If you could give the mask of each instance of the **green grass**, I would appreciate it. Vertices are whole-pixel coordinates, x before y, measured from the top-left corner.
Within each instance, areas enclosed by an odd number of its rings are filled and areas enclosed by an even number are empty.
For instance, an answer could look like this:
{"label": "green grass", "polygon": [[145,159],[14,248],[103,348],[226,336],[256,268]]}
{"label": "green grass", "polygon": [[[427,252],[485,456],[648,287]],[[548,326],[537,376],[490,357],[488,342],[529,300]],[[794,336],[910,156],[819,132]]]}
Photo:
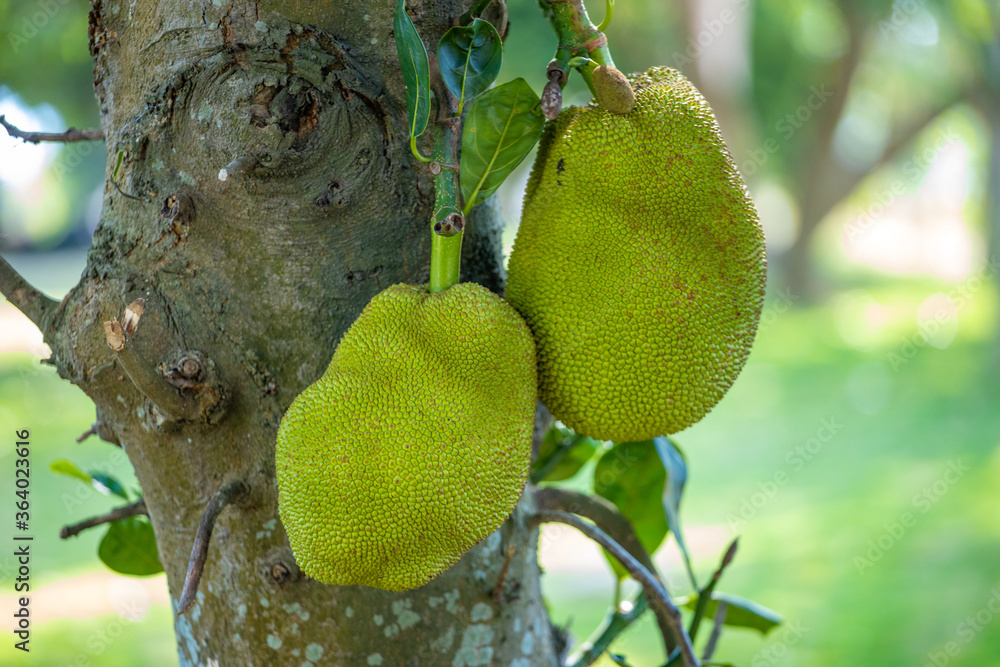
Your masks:
{"label": "green grass", "polygon": [[0,647],[0,664],[54,667],[133,667],[139,665],[161,667],[177,663],[170,610],[164,605],[150,607],[149,612],[142,618],[133,622],[115,614],[102,615],[84,620],[60,620],[36,623],[31,630],[30,653],[26,654],[13,648],[13,641],[5,641]]}
{"label": "green grass", "polygon": [[[730,530],[730,519],[755,500],[739,527],[741,550],[719,589],[749,597],[782,613],[788,622],[766,638],[742,629],[724,633],[716,659],[745,667],[866,665],[922,667],[951,641],[960,651],[947,666],[984,667],[1000,664],[1000,616],[976,631],[959,624],[986,608],[994,589],[1000,590],[1000,516],[996,493],[1000,470],[1000,383],[991,348],[998,298],[986,288],[959,312],[957,337],[945,350],[925,346],[895,371],[888,361],[916,331],[914,314],[924,298],[948,285],[898,283],[893,286],[862,286],[821,306],[775,314],[762,331],[745,372],[729,394],[705,420],[676,438],[689,458],[690,478],[683,509],[685,523]],[[75,481],[48,472],[50,461],[67,457],[86,469],[107,465],[122,479],[135,484],[119,449],[92,439],[78,446],[73,439],[93,422],[93,408],[81,392],[24,356],[0,357],[0,428],[6,435],[26,426],[32,430],[32,532],[36,535],[33,583],[41,585],[69,575],[102,568],[95,554],[102,530],[89,531],[69,543],[57,540],[59,526],[109,509],[116,501],[88,491]],[[175,659],[169,610],[155,606],[139,624],[103,617],[77,621],[35,619],[36,664],[63,665],[83,654],[99,665],[172,663]],[[611,593],[610,574],[584,583],[576,575],[550,574],[543,578],[555,622],[568,622],[577,639],[586,637],[602,618]],[[657,665],[663,654],[649,614],[621,638],[613,650],[627,654],[635,667]],[[819,435],[824,420],[832,420],[838,431],[800,463],[795,450]],[[96,658],[94,634],[118,622],[123,633]],[[0,448],[1,489],[12,489],[12,451]],[[860,573],[858,561],[880,537],[887,548]],[[970,470],[942,488],[950,461],[959,461]],[[873,302],[882,310],[874,325],[857,305]],[[897,537],[886,529],[909,512],[914,518]],[[768,494],[755,496],[780,471],[788,480]],[[719,555],[711,554],[695,564],[704,579]],[[916,503],[914,496],[937,482],[941,493]],[[7,645],[0,649],[0,663],[15,662]],[[12,589],[9,572],[1,571],[4,593]]]}

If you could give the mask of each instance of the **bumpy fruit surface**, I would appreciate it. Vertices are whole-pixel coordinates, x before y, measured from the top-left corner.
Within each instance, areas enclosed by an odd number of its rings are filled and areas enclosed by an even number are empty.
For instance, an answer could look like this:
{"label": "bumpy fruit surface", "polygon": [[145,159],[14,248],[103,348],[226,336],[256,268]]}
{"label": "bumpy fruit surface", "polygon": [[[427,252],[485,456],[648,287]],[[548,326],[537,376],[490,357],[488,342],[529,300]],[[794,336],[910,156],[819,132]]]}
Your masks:
{"label": "bumpy fruit surface", "polygon": [[456,562],[466,550],[498,528],[513,510],[528,476],[536,392],[534,345],[529,330],[516,311],[496,295],[475,284],[461,284],[433,295],[426,288],[399,284],[378,293],[344,335],[324,375],[295,399],[278,428],[276,457],[279,511],[299,566],[312,578],[334,585],[361,584],[393,591],[421,586]]}
{"label": "bumpy fruit surface", "polygon": [[631,76],[636,105],[627,115],[616,115],[597,105],[566,109],[545,131],[526,191],[522,220],[510,259],[506,297],[531,327],[538,347],[539,397],[557,418],[587,437],[632,442],[679,431],[701,419],[728,390],[745,363],[759,320],[765,283],[765,246],[757,213],[723,141],[717,123],[706,101],[682,75],[666,67]]}

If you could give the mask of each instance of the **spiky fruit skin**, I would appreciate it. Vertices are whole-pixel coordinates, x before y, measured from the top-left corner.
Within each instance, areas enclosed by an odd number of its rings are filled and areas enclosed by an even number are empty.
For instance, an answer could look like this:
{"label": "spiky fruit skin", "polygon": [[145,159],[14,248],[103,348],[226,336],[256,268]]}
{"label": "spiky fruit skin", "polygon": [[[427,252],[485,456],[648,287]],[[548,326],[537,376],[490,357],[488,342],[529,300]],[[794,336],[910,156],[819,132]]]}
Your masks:
{"label": "spiky fruit skin", "polygon": [[635,441],[677,432],[700,420],[724,395],[742,368],[750,350],[760,314],[766,278],[764,237],[755,208],[728,152],[710,108],[695,88],[679,73],[666,67],[631,76],[636,105],[628,115],[616,115],[597,105],[567,109],[545,130],[527,188],[521,222],[510,259],[506,296],[532,329],[538,350],[539,397],[556,417],[579,433],[598,439]]}
{"label": "spiky fruit skin", "polygon": [[425,288],[399,284],[378,293],[342,338],[325,374],[295,399],[279,425],[276,453],[279,512],[298,564],[308,576],[331,585],[361,584],[394,592],[421,586],[456,562],[471,547],[497,529],[513,510],[528,476],[536,398],[534,342],[522,318],[501,298],[476,284],[461,284],[433,295]]}

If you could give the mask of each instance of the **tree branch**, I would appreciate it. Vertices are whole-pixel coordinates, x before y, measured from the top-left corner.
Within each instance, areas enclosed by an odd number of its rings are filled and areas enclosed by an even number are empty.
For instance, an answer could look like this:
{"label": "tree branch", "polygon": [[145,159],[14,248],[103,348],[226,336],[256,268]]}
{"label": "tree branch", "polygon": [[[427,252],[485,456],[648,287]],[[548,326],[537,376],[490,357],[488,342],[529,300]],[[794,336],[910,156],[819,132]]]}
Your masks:
{"label": "tree branch", "polygon": [[642,585],[650,603],[658,617],[662,617],[678,644],[682,663],[687,667],[700,667],[700,663],[694,653],[688,634],[684,629],[680,612],[670,599],[662,584],[642,565],[620,545],[599,528],[586,522],[574,515],[566,512],[549,510],[539,510],[532,516],[535,523],[556,522],[572,526],[596,542],[617,559],[630,575]]}
{"label": "tree branch", "polygon": [[97,435],[98,423],[95,421],[89,428],[76,438],[76,443],[81,443],[92,435]]}
{"label": "tree branch", "polygon": [[34,132],[23,131],[7,122],[4,115],[0,115],[0,123],[11,137],[22,139],[26,143],[37,144],[41,142],[54,142],[65,143],[102,140],[106,137],[101,129],[80,129],[70,128],[62,133]]}
{"label": "tree branch", "polygon": [[807,161],[806,167],[798,172],[801,177],[797,190],[802,207],[802,223],[804,228],[810,225],[815,226],[821,218],[817,211],[828,207],[827,200],[819,201],[830,170],[836,166],[832,148],[833,138],[848,101],[851,83],[862,59],[863,46],[866,35],[866,23],[858,14],[858,10],[849,4],[842,5],[845,23],[848,28],[848,38],[847,51],[839,61],[832,95],[816,113],[818,128],[811,143],[809,153],[814,158]]}
{"label": "tree branch", "polygon": [[183,614],[193,605],[207,557],[210,540],[217,518],[225,507],[246,495],[249,490],[244,482],[238,480],[228,484],[220,489],[210,500],[205,509],[197,530],[190,558],[184,585],[177,609],[177,614]]}
{"label": "tree branch", "polygon": [[105,514],[91,518],[73,525],[64,526],[60,531],[60,539],[66,539],[76,535],[83,531],[96,526],[126,518],[139,515],[149,515],[143,498],[140,499],[130,504],[116,508]]}
{"label": "tree branch", "polygon": [[0,256],[0,293],[34,323],[43,333],[47,333],[47,317],[60,303],[48,297],[31,285],[4,259]]}
{"label": "tree branch", "polygon": [[[584,517],[590,520],[612,538],[655,577],[659,578],[658,572],[649,555],[639,540],[630,521],[620,513],[614,505],[602,498],[563,489],[548,487],[535,490],[535,499],[538,509],[570,512]],[[657,616],[657,620],[664,640],[666,652],[668,656],[677,646],[673,639],[672,629]],[[600,631],[602,635],[606,633],[607,628]],[[627,624],[620,628],[619,632],[625,629]]]}
{"label": "tree branch", "polygon": [[882,154],[872,165],[862,172],[852,173],[827,200],[831,203],[818,213],[821,221],[836,204],[852,193],[859,184],[873,173],[891,162],[923,131],[949,109],[971,95],[969,89],[964,87],[947,98],[944,102],[926,111],[895,135]]}
{"label": "tree branch", "polygon": [[[536,503],[540,509],[567,511],[584,517],[592,521],[618,543],[654,576],[658,578],[658,572],[649,555],[638,539],[630,522],[609,502],[601,498],[566,490],[554,488],[544,488],[536,491]],[[657,620],[664,640],[666,653],[669,655],[677,646],[673,638],[672,628],[658,615]],[[618,631],[623,631],[628,624],[624,624]]]}
{"label": "tree branch", "polygon": [[654,576],[658,576],[657,570],[649,555],[639,541],[632,525],[610,502],[602,498],[560,488],[548,487],[535,490],[535,501],[538,509],[573,513],[590,520],[621,546],[637,561]]}

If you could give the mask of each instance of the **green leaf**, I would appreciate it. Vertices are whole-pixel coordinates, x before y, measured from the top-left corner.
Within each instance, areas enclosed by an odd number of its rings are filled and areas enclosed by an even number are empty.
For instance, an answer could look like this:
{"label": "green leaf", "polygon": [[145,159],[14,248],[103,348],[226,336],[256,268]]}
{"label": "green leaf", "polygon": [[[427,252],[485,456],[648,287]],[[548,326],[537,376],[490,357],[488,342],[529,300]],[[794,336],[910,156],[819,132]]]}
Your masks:
{"label": "green leaf", "polygon": [[157,555],[156,541],[152,526],[147,519],[140,517],[131,517],[111,523],[107,532],[99,545],[98,554],[101,560],[113,571],[132,576],[147,576],[164,571]]}
{"label": "green leaf", "polygon": [[54,472],[76,478],[88,484],[92,483],[91,477],[71,462],[65,459],[62,459],[51,462],[50,469]]}
{"label": "green leaf", "polygon": [[442,37],[439,43],[437,55],[439,67],[446,86],[459,101],[458,113],[461,114],[465,101],[471,100],[488,89],[498,76],[502,63],[502,44],[500,36],[492,24],[482,19],[475,19],[471,25],[450,28]]}
{"label": "green leaf", "polygon": [[575,433],[570,429],[554,424],[545,435],[540,445],[538,455],[531,469],[531,482],[536,483],[543,481],[553,482],[572,478],[592,458],[599,444],[598,442]]}
{"label": "green leaf", "polygon": [[682,555],[686,570],[692,585],[696,590],[700,589],[694,574],[690,556],[682,531],[679,515],[679,508],[687,478],[687,468],[684,456],[674,443],[664,435],[653,440],[661,462],[667,473],[667,482],[663,490],[662,499],[670,529],[674,536]]}
{"label": "green leaf", "polygon": [[468,214],[472,207],[489,197],[529,152],[541,134],[544,124],[544,117],[540,109],[538,97],[523,78],[518,78],[488,91],[474,100],[466,117],[462,135],[462,150],[460,168],[460,183],[465,204],[463,213]]}
{"label": "green leaf", "polygon": [[[724,622],[726,626],[750,628],[758,631],[765,635],[783,622],[781,614],[740,596],[718,592],[714,592],[705,614],[706,618],[714,618],[720,601],[726,602],[728,608]],[[690,595],[676,600],[678,606],[694,611],[697,605],[698,595]]]}
{"label": "green leaf", "polygon": [[[668,475],[661,461],[654,441],[637,442],[617,443],[600,458],[594,471],[594,487],[596,494],[612,502],[632,524],[640,543],[649,553],[653,553],[663,541],[668,531],[668,523],[662,499]],[[627,573],[616,560],[605,554],[619,580],[626,577]]]}
{"label": "green leaf", "polygon": [[123,485],[114,476],[99,472],[91,472],[91,483],[97,490],[106,495],[113,494],[122,498],[126,501],[130,499],[128,494]]}
{"label": "green leaf", "polygon": [[406,89],[406,101],[410,125],[410,137],[414,138],[422,134],[428,124],[430,113],[429,65],[425,47],[411,20],[406,13],[404,0],[397,0],[394,18],[394,32],[397,52]]}

